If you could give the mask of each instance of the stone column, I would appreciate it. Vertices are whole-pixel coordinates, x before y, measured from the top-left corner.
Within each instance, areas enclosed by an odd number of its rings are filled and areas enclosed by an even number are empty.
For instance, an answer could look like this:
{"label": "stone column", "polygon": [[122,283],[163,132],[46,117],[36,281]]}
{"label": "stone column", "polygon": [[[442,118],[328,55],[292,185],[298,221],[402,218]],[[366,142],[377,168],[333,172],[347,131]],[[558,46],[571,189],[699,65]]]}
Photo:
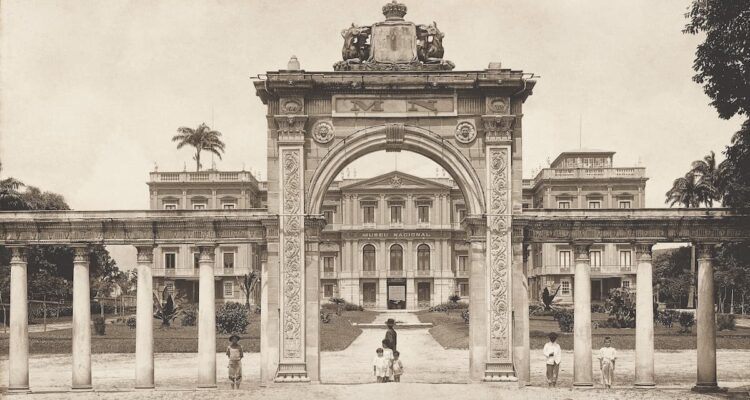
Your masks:
{"label": "stone column", "polygon": [[153,319],[153,281],[152,274],[154,245],[139,246],[137,248],[137,295],[136,324],[136,340],[135,385],[136,389],[154,389],[154,354]]}
{"label": "stone column", "polygon": [[651,247],[652,243],[635,243],[637,263],[636,292],[635,369],[635,386],[642,387],[655,387],[654,372],[654,329],[652,272],[653,274]]}
{"label": "stone column", "polygon": [[215,314],[215,282],[214,278],[215,258],[215,244],[202,244],[198,246],[199,252],[199,324],[198,329],[199,333],[198,344],[198,388],[216,388],[216,337]]}
{"label": "stone column", "polygon": [[487,358],[487,333],[489,328],[487,320],[486,289],[485,267],[486,263],[486,244],[485,239],[476,237],[471,239],[469,254],[470,268],[469,282],[470,310],[469,334],[470,346],[470,377],[472,381],[482,381],[485,376],[485,366]]}
{"label": "stone column", "polygon": [[21,246],[11,246],[10,270],[10,310],[9,355],[9,384],[8,388],[10,392],[29,392],[29,358],[28,315],[27,272],[26,247]]}
{"label": "stone column", "polygon": [[512,278],[514,321],[514,362],[518,380],[526,384],[530,384],[530,350],[529,327],[529,312],[527,279],[523,267],[523,243],[519,241],[516,242],[514,236],[513,251]]}
{"label": "stone column", "polygon": [[591,339],[591,294],[590,261],[589,251],[591,243],[583,243],[577,242],[572,244],[574,249],[575,259],[574,292],[574,374],[573,385],[581,387],[593,386]]}
{"label": "stone column", "polygon": [[84,245],[74,245],[73,274],[73,306],[72,329],[72,390],[92,390],[91,359],[91,328],[89,260],[88,246]]}
{"label": "stone column", "polygon": [[697,383],[693,389],[697,391],[713,391],[718,389],[717,381],[715,316],[714,303],[714,283],[713,270],[714,244],[700,243],[697,246],[698,272],[698,288],[696,316],[697,332]]}

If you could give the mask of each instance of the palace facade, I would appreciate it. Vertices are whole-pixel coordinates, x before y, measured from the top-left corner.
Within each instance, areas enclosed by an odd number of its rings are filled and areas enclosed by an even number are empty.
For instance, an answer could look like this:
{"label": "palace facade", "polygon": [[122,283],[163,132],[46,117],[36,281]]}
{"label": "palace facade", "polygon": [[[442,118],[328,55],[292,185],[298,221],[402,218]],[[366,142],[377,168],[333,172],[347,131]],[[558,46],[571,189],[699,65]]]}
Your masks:
{"label": "palace facade", "polygon": [[[372,178],[335,180],[328,190],[321,210],[327,224],[322,232],[320,247],[320,297],[323,302],[335,297],[373,309],[399,308],[422,309],[447,301],[454,293],[468,302],[469,290],[469,250],[461,223],[466,214],[463,194],[451,178],[420,178],[396,170]],[[579,150],[561,153],[549,167],[541,170],[534,178],[523,180],[523,208],[550,209],[578,208],[595,209],[618,208],[643,208],[645,197],[645,167],[613,167],[613,151]],[[259,182],[247,171],[226,172],[205,171],[201,172],[152,172],[148,183],[150,190],[150,208],[154,210],[264,208],[268,205],[265,182]],[[527,271],[530,300],[538,299],[545,287],[557,292],[561,303],[573,303],[573,249],[569,243],[530,244],[528,250]],[[198,247],[189,245],[159,246],[154,253],[154,287],[184,296],[190,302],[198,302]],[[603,300],[610,289],[617,287],[635,288],[635,251],[630,243],[605,243],[591,247],[591,293],[593,302]],[[251,243],[217,247],[215,258],[216,301],[244,301],[243,276],[260,269],[259,247]],[[251,303],[259,302],[259,293],[250,293]]]}

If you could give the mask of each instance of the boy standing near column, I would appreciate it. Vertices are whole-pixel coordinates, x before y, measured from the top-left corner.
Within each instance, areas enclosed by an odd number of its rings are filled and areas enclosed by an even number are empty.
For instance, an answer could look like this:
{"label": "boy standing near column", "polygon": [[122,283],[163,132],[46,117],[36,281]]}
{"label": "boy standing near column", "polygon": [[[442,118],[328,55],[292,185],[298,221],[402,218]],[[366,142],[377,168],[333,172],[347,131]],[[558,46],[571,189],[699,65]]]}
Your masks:
{"label": "boy standing near column", "polygon": [[556,386],[561,358],[561,350],[560,345],[556,343],[557,335],[555,332],[549,333],[549,342],[545,344],[543,350],[546,360],[546,376],[549,387],[554,387]]}

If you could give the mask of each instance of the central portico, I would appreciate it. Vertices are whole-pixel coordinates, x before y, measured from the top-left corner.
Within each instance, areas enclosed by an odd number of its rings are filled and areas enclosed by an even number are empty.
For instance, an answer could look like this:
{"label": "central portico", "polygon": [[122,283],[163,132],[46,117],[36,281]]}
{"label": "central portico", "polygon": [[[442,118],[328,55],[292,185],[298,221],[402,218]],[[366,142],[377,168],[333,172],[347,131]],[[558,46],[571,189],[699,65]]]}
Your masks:
{"label": "central portico", "polygon": [[[527,298],[523,274],[511,274],[513,264],[522,268],[521,243],[511,243],[512,214],[521,212],[521,107],[535,85],[528,75],[493,63],[484,71],[453,71],[454,63],[443,59],[443,34],[435,24],[421,25],[405,21],[406,6],[395,1],[382,7],[386,20],[367,26],[353,25],[343,31],[342,59],[328,72],[306,72],[294,57],[286,70],[268,72],[265,79],[254,82],[257,94],[267,107],[268,133],[268,213],[279,215],[278,226],[267,225],[267,259],[263,267],[261,348],[262,381],[319,381],[319,264],[324,198],[335,177],[353,160],[376,151],[413,151],[434,160],[450,174],[465,199],[466,215],[460,223],[468,249],[470,297],[470,368],[472,380],[516,380],[516,369],[527,370],[528,354],[514,354],[514,347],[529,348],[521,343],[514,344],[513,329],[527,329],[527,321],[512,322],[513,309],[527,310]],[[386,289],[401,290],[396,281]],[[512,290],[514,279],[518,281],[516,293]]]}

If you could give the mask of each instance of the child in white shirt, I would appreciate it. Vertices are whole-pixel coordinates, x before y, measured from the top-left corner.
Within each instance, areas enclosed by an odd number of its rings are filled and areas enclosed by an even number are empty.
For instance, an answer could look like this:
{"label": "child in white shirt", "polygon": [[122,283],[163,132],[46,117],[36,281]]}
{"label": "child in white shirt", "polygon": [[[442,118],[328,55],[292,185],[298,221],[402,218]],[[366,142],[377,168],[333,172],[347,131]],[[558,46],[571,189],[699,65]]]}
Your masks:
{"label": "child in white shirt", "polygon": [[611,339],[609,336],[604,339],[604,346],[599,351],[599,357],[601,373],[601,381],[605,388],[611,388],[612,383],[614,376],[614,372],[616,356],[616,349],[611,346]]}
{"label": "child in white shirt", "polygon": [[557,382],[559,372],[559,368],[561,360],[561,350],[560,345],[556,343],[557,335],[555,332],[549,333],[549,342],[545,344],[543,351],[546,361],[546,376],[549,387],[555,387]]}
{"label": "child in white shirt", "polygon": [[384,356],[384,352],[382,348],[378,348],[376,351],[376,355],[373,361],[373,371],[378,383],[382,383],[385,382],[387,372],[389,368],[389,362]]}

